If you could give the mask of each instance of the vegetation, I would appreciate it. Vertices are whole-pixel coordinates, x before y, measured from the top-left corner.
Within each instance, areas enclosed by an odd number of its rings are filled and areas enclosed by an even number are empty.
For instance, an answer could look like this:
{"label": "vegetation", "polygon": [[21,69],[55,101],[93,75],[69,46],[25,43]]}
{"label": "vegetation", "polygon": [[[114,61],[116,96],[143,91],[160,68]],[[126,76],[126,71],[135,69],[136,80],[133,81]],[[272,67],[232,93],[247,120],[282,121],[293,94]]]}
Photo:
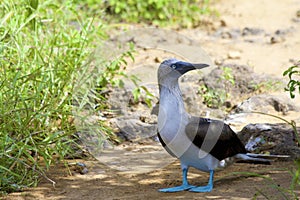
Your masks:
{"label": "vegetation", "polygon": [[[288,91],[292,99],[295,98],[296,95],[295,94],[298,87],[298,94],[300,94],[300,61],[298,61],[295,65],[290,67],[285,71],[284,70],[283,76],[287,76],[289,77],[289,81],[285,89],[285,91]],[[295,193],[295,190],[296,186],[300,186],[300,159],[296,160],[295,161],[296,170],[292,171],[291,173],[293,177],[293,178],[290,189],[291,193],[293,193],[295,197],[295,199],[299,199]],[[295,121],[291,121],[291,122],[284,120],[287,123],[292,126],[294,132],[297,140],[298,146],[300,146],[300,134],[297,130],[297,126]]]}
{"label": "vegetation", "polygon": [[284,70],[283,76],[287,76],[289,77],[289,81],[286,88],[284,89],[290,93],[290,97],[293,98],[295,98],[295,93],[298,88],[298,92],[300,95],[300,60],[298,63],[293,66],[289,67],[285,72]]}
{"label": "vegetation", "polygon": [[233,75],[232,70],[230,67],[221,67],[222,73],[218,81],[224,83],[224,89],[216,89],[216,90],[209,88],[208,87],[204,85],[199,87],[200,93],[200,94],[203,98],[204,103],[209,107],[212,108],[219,108],[224,105],[224,104],[230,97],[230,87],[234,85],[235,84],[235,80]]}
{"label": "vegetation", "polygon": [[141,23],[142,22],[149,24],[166,26],[167,25],[179,25],[183,27],[191,27],[198,26],[201,22],[203,14],[211,13],[209,6],[209,0],[182,0],[178,1],[162,0],[147,0],[143,1],[135,0],[108,0],[105,11],[112,16],[114,20],[125,22]]}
{"label": "vegetation", "polygon": [[0,44],[1,48],[0,73],[0,149],[0,191],[12,192],[26,186],[34,186],[45,168],[49,167],[56,159],[62,159],[73,150],[69,147],[74,142],[71,136],[74,132],[74,127],[72,123],[71,106],[72,79],[76,70],[81,67],[91,50],[88,48],[94,36],[101,37],[101,25],[92,26],[93,19],[81,20],[82,13],[77,13],[70,3],[61,4],[57,1],[48,1],[40,2],[36,0],[11,1],[7,0],[1,4],[0,14],[1,18],[0,25],[1,37]]}

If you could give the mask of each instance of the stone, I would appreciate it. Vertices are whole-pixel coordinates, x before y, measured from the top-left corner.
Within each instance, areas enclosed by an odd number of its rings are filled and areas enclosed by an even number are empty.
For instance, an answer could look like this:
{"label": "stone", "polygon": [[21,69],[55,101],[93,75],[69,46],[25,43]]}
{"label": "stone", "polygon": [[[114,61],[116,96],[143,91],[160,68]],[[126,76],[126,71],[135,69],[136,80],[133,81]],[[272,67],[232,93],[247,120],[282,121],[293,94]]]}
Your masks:
{"label": "stone", "polygon": [[273,44],[280,43],[286,40],[281,36],[274,35],[276,36],[272,36],[270,39],[270,43]]}
{"label": "stone", "polygon": [[266,32],[262,29],[258,28],[252,28],[246,27],[242,30],[242,34],[243,36],[256,35],[260,35],[265,33]]}
{"label": "stone", "polygon": [[116,134],[118,137],[125,141],[135,141],[140,140],[146,138],[150,138],[156,135],[157,130],[157,126],[156,123],[151,123],[153,124],[143,122],[139,119],[129,118],[125,116],[121,117],[115,118],[115,122],[119,130]]}
{"label": "stone", "polygon": [[269,113],[273,111],[280,112],[284,115],[285,115],[290,111],[299,111],[300,109],[300,108],[291,101],[291,99],[284,94],[275,95],[262,94],[254,96],[253,96],[244,101],[237,106],[234,111],[235,113],[260,112]]}
{"label": "stone", "polygon": [[231,59],[240,59],[241,57],[241,53],[238,51],[229,51],[227,55],[228,58]]}
{"label": "stone", "polygon": [[[276,79],[272,77],[265,75],[256,74],[251,67],[246,65],[228,64],[224,64],[223,67],[231,68],[233,77],[235,82],[234,85],[230,85],[230,87],[227,87],[228,91],[225,92],[229,92],[231,96],[236,97],[242,97],[243,95],[252,93],[256,91],[257,89],[257,85],[258,85],[264,82],[277,81],[280,79]],[[223,91],[227,88],[224,87],[229,84],[224,80],[221,78],[223,73],[222,67],[218,67],[214,69],[208,74],[209,75],[203,77],[200,82],[199,85],[204,85],[213,90],[223,90]],[[244,75],[247,74],[247,76]]]}
{"label": "stone", "polygon": [[[245,145],[246,148],[249,152],[276,155],[289,155],[291,158],[283,158],[292,160],[300,158],[300,150],[297,138],[291,126],[287,124],[282,123],[274,124],[264,123],[262,124],[249,124],[242,129],[238,134],[238,136]],[[300,129],[298,126],[298,134],[300,133]]]}

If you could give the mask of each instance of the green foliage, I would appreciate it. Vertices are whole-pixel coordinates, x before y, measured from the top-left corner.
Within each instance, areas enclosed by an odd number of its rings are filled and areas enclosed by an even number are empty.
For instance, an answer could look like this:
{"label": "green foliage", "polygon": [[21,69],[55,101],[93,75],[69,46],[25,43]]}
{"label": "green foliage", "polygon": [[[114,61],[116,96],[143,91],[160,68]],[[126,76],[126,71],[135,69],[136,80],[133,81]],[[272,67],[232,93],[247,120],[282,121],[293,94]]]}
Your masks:
{"label": "green foliage", "polygon": [[[75,128],[72,122],[72,101],[73,81],[77,72],[84,64],[87,59],[91,54],[96,44],[96,40],[102,39],[105,35],[101,21],[95,21],[96,16],[84,11],[79,3],[75,4],[71,1],[48,0],[44,1],[32,0],[22,0],[18,1],[4,0],[0,6],[0,136],[0,190],[8,192],[15,191],[27,186],[34,186],[41,175],[45,176],[44,172],[52,163],[62,159],[72,151],[71,144],[74,145],[74,136]],[[111,65],[107,68],[108,72],[104,72],[103,76],[111,76],[119,62],[118,60],[115,65]],[[106,81],[110,82],[112,77],[108,77]],[[100,101],[100,105],[106,103]]]}
{"label": "green foliage", "polygon": [[206,87],[208,86],[200,86],[200,92],[199,92],[203,98],[204,103],[209,107],[212,108],[218,108],[222,106],[230,97],[230,92],[229,94],[230,87],[234,85],[235,84],[235,80],[232,71],[232,69],[228,67],[221,67],[222,73],[218,81],[224,83],[224,89],[214,89],[216,90]]}
{"label": "green foliage", "polygon": [[224,103],[226,98],[225,97],[226,95],[224,91],[219,89],[217,90],[211,89],[204,85],[199,87],[199,92],[203,99],[204,104],[205,104],[210,108],[220,108],[223,104]]}
{"label": "green foliage", "polygon": [[[290,97],[293,98],[295,98],[295,93],[297,89],[299,94],[300,94],[300,61],[296,65],[289,67],[285,72],[284,70],[283,76],[287,76],[289,77],[289,81],[285,89],[287,91],[290,93]],[[298,76],[298,80],[297,78]]]}
{"label": "green foliage", "polygon": [[252,84],[251,86],[254,90],[255,91],[256,91],[260,93],[261,93],[265,91],[276,91],[281,88],[282,88],[282,82],[278,80],[268,80],[260,82],[257,84]]}
{"label": "green foliage", "polygon": [[106,12],[119,21],[124,22],[131,22],[138,23],[142,22],[150,24],[159,25],[172,25],[176,24],[185,27],[189,27],[198,26],[200,23],[202,18],[201,15],[206,14],[211,12],[209,8],[209,0],[182,0],[178,1],[162,0],[147,0],[143,1],[139,0],[108,0],[106,7]]}
{"label": "green foliage", "polygon": [[128,77],[126,73],[124,71],[126,68],[128,63],[126,59],[130,58],[134,62],[134,58],[133,53],[135,52],[133,43],[129,43],[129,49],[124,52],[119,56],[109,61],[104,61],[104,71],[100,73],[101,75],[97,82],[98,82],[98,89],[102,88],[101,90],[105,89],[108,85],[115,87],[121,87],[121,89],[124,85],[123,78],[128,78],[132,80],[133,81],[135,81],[134,78]]}
{"label": "green foliage", "polygon": [[226,84],[229,84],[234,85],[235,84],[235,80],[232,72],[232,68],[228,67],[223,67],[221,68],[223,72],[220,78],[220,80],[222,80],[226,81]]}
{"label": "green foliage", "polygon": [[141,101],[145,102],[150,109],[152,106],[152,100],[154,96],[148,89],[147,87],[143,86],[138,84],[139,79],[135,76],[132,76],[131,79],[134,83],[136,87],[132,92],[134,100],[134,103],[137,103],[142,99]]}
{"label": "green foliage", "polygon": [[[298,92],[300,95],[300,61],[298,61],[298,63],[293,66],[289,67],[285,72],[284,70],[283,76],[287,76],[289,77],[289,81],[286,87],[285,86],[285,91],[287,91],[290,93],[290,97],[293,98],[295,98],[295,93],[298,87]],[[300,161],[299,159],[295,161],[296,169],[296,170],[292,172],[293,178],[291,186],[291,191],[294,191],[296,187],[296,186],[300,186]],[[291,121],[286,123],[290,124],[293,128],[298,144],[299,147],[300,145],[300,133],[298,133],[296,123],[295,121]],[[296,198],[294,199],[298,199],[300,198]]]}

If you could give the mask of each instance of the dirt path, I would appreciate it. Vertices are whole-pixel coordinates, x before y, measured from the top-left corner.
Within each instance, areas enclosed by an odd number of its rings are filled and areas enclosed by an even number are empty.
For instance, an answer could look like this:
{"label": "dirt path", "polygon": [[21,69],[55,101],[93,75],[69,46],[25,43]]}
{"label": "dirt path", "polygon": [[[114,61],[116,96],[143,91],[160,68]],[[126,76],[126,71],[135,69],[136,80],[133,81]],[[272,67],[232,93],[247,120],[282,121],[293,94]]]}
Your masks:
{"label": "dirt path", "polygon": [[[123,174],[108,167],[96,161],[81,161],[87,165],[89,172],[83,176],[71,169],[73,176],[68,176],[63,166],[58,166],[51,169],[47,175],[57,183],[55,188],[47,181],[43,179],[37,188],[32,188],[20,193],[13,193],[3,199],[23,199],[84,199],[88,200],[97,199],[109,199],[113,200],[124,199],[237,199],[251,199],[257,194],[257,199],[266,199],[260,192],[272,199],[284,199],[281,189],[290,187],[291,178],[287,170],[292,170],[293,162],[276,162],[269,166],[261,165],[234,164],[225,170],[216,173],[215,189],[210,193],[200,194],[185,192],[167,194],[156,192],[159,188],[177,185],[181,184],[181,175],[178,160],[167,166],[148,173],[136,174]],[[218,19],[213,26],[218,31],[212,31],[208,34],[199,33],[199,30],[181,30],[180,33],[186,35],[194,40],[200,41],[205,49],[214,61],[218,61],[242,64],[250,64],[256,73],[265,73],[280,76],[286,67],[291,65],[292,60],[300,59],[300,19],[296,20],[296,13],[300,8],[300,2],[296,0],[278,0],[274,1],[268,0],[247,0],[242,1],[230,0],[221,0],[216,3],[215,7],[221,14],[222,23]],[[191,169],[189,177],[192,184],[205,185],[208,179],[208,174]],[[237,32],[236,30],[242,31],[246,28],[257,29],[258,33],[248,37],[246,33]],[[265,178],[254,176],[248,173],[259,173],[274,181],[270,181]],[[236,57],[227,54],[234,51]],[[299,98],[294,102],[299,104]],[[300,187],[297,193],[300,197]]]}
{"label": "dirt path", "polygon": [[[49,176],[57,182],[55,189],[47,180],[42,180],[39,187],[28,190],[22,193],[16,193],[9,195],[8,199],[14,200],[25,199],[43,199],[47,200],[70,199],[82,199],[91,200],[95,199],[116,200],[130,199],[134,200],[145,199],[239,199],[250,199],[257,194],[259,199],[264,199],[262,195],[258,195],[260,191],[272,199],[283,199],[281,189],[289,187],[291,178],[288,172],[292,163],[275,163],[269,166],[248,164],[234,164],[225,170],[216,173],[215,182],[215,189],[210,193],[193,193],[189,192],[171,193],[165,194],[157,191],[159,188],[172,186],[181,184],[181,180],[180,167],[178,161],[164,168],[145,174],[132,175],[128,174],[121,174],[95,162],[89,161],[85,161],[89,168],[90,172],[84,176],[74,172],[74,176],[66,176],[67,172],[62,170],[62,166],[55,167],[49,172]],[[191,169],[189,175],[190,184],[203,185],[207,184],[208,174]],[[257,173],[265,176],[273,180],[271,182],[266,179],[258,177],[253,177],[249,174],[244,173]],[[276,185],[279,189],[273,187]]]}

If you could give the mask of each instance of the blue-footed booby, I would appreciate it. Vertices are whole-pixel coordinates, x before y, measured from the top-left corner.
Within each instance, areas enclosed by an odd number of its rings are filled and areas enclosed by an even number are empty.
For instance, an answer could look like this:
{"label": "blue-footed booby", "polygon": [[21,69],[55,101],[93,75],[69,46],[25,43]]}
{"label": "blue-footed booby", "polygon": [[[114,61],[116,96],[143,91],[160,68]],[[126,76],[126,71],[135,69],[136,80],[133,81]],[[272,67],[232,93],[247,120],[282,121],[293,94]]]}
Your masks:
{"label": "blue-footed booby", "polygon": [[[224,165],[224,160],[235,158],[248,161],[269,162],[269,160],[262,158],[258,158],[256,154],[248,154],[244,146],[235,133],[229,126],[222,121],[198,117],[193,116],[186,112],[179,85],[178,80],[182,75],[191,70],[204,68],[210,66],[206,64],[194,64],[173,59],[168,59],[161,63],[158,70],[159,97],[158,130],[158,138],[168,153],[180,160],[182,172],[182,185],[176,187],[160,189],[161,192],[175,192],[187,190],[194,192],[210,192],[213,188],[213,181],[215,169]],[[196,186],[188,184],[187,175],[189,167],[193,167],[199,170],[210,173],[208,185],[204,186]]]}

